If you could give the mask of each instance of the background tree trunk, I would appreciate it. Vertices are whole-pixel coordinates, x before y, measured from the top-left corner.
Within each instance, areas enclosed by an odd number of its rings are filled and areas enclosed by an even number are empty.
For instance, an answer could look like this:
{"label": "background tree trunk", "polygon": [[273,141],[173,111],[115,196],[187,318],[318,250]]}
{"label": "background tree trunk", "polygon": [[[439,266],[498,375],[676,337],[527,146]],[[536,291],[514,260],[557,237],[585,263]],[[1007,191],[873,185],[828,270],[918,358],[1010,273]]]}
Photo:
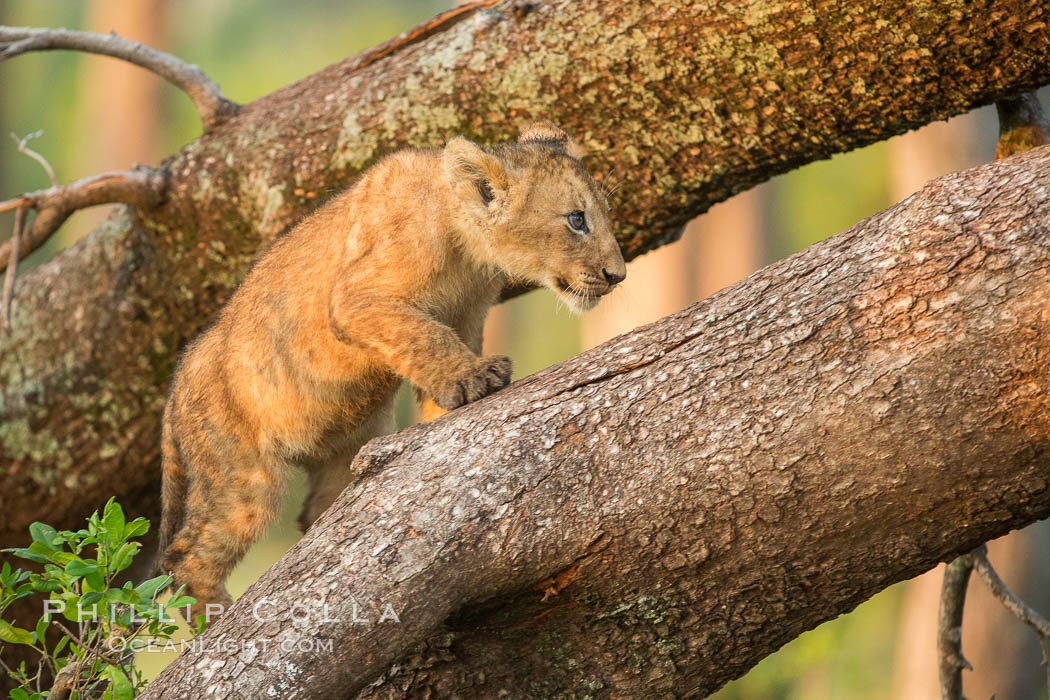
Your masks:
{"label": "background tree trunk", "polygon": [[[158,151],[158,134],[160,130],[162,90],[171,89],[155,76],[131,63],[100,57],[87,55],[79,64],[78,95],[86,107],[83,121],[69,124],[69,138],[86,145],[69,171],[71,180],[101,172],[127,170],[135,164],[155,162],[166,154]],[[139,0],[133,3],[114,3],[107,0],[91,0],[84,4],[87,17],[85,30],[106,34],[111,32],[158,49],[167,50],[165,5],[162,0]],[[67,241],[73,241],[97,226],[105,217],[105,207],[86,211],[70,220],[59,235]]]}
{"label": "background tree trunk", "polygon": [[[798,634],[853,607],[887,585],[914,576],[946,558],[1050,513],[1050,394],[1050,212],[1045,205],[1050,179],[1050,146],[932,182],[917,195],[843,233],[772,266],[692,307],[527,379],[435,422],[372,442],[356,458],[365,476],[201,639],[206,651],[181,656],[149,687],[145,697],[220,695],[252,697],[298,692],[307,697],[342,697],[381,679],[365,693],[380,697],[538,695],[653,697],[710,693]],[[262,601],[270,621],[255,620],[249,612]],[[388,604],[401,622],[379,621]]]}

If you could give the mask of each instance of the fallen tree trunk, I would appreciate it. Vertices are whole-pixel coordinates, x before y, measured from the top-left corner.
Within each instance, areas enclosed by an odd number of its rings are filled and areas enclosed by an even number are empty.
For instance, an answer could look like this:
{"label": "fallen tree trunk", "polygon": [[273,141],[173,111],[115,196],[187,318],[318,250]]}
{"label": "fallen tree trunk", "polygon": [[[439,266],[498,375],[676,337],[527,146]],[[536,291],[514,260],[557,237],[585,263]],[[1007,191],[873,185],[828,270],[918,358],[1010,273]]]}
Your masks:
{"label": "fallen tree trunk", "polygon": [[306,536],[202,637],[203,652],[183,654],[150,685],[144,697],[344,697],[355,692],[383,697],[534,697],[653,697],[708,694],[805,630],[850,609],[880,590],[988,540],[1050,514],[1050,208],[1050,146],[938,180],[921,193],[678,314],[624,336],[438,420],[368,444],[357,459],[365,479],[347,490]]}
{"label": "fallen tree trunk", "polygon": [[405,145],[434,145],[459,132],[487,143],[513,137],[521,125],[539,117],[557,122],[580,139],[595,173],[613,168],[624,184],[615,214],[627,259],[677,238],[684,222],[723,198],[804,163],[875,141],[1050,81],[1050,48],[1043,30],[1050,3],[994,0],[963,10],[951,3],[870,0],[814,11],[807,4],[603,1],[537,3],[486,2],[496,13],[484,21],[449,22],[328,68],[250,105],[164,162],[170,176],[166,203],[151,211],[114,217],[76,247],[21,279],[14,303],[12,332],[0,334],[0,489],[6,516],[0,523],[0,547],[24,544],[27,525],[37,519],[68,529],[113,494],[134,514],[155,518],[159,511],[159,412],[178,349],[208,318],[240,279],[258,247],[380,156]]}

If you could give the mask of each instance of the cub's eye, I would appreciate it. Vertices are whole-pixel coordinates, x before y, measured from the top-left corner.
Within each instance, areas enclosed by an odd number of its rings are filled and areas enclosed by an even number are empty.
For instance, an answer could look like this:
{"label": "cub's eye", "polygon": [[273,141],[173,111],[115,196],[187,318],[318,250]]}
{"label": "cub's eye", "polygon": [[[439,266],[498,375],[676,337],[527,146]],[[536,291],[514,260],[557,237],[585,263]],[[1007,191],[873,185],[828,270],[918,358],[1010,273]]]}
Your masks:
{"label": "cub's eye", "polygon": [[570,228],[574,231],[581,233],[587,233],[588,231],[587,223],[583,211],[577,210],[565,215]]}

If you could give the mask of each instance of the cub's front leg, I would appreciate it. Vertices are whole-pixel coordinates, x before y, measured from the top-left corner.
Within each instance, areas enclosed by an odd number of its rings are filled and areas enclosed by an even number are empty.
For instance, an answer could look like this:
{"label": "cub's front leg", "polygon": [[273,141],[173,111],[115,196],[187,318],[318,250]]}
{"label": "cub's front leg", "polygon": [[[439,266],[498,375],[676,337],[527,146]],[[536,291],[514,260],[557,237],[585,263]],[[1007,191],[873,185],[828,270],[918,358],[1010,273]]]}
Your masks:
{"label": "cub's front leg", "polygon": [[450,410],[480,398],[506,386],[511,378],[511,363],[508,357],[499,355],[479,356],[470,350],[453,329],[404,301],[378,295],[343,293],[337,284],[330,302],[329,315],[332,328],[337,338],[344,342],[365,346],[377,352],[392,369],[409,380],[431,397],[439,407]]}

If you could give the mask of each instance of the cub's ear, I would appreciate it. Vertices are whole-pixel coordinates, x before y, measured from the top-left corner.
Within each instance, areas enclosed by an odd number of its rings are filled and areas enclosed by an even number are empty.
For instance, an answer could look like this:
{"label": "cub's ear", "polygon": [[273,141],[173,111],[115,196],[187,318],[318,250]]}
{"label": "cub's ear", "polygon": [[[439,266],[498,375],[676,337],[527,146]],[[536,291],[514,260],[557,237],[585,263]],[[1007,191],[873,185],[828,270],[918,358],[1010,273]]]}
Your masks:
{"label": "cub's ear", "polygon": [[508,186],[506,171],[498,158],[488,153],[472,142],[462,137],[455,137],[446,144],[443,153],[443,164],[446,175],[454,189],[461,197],[479,200],[485,206],[504,195]]}
{"label": "cub's ear", "polygon": [[550,122],[542,121],[531,124],[519,135],[518,144],[525,144],[534,143],[558,148],[573,157],[579,159],[583,154],[582,148],[564,131]]}

